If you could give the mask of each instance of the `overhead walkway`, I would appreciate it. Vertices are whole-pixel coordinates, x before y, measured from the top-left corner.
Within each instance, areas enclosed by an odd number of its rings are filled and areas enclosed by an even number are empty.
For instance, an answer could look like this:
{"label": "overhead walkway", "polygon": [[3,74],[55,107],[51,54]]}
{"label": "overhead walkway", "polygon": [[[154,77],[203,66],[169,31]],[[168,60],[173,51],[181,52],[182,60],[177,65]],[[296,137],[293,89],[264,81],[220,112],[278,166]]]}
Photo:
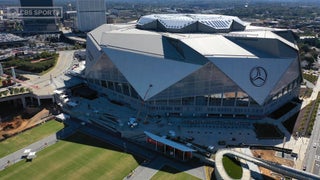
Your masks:
{"label": "overhead walkway", "polygon": [[[301,180],[320,180],[320,176],[304,171],[299,170],[286,166],[276,163],[271,162],[257,158],[232,150],[228,149],[220,149],[216,154],[215,160],[216,166],[215,175],[217,179],[231,179],[226,172],[223,166],[222,159],[224,155],[228,156],[235,157],[251,162],[257,165],[268,169],[273,171],[274,172],[293,178]],[[245,178],[244,177],[241,179],[245,179],[249,178],[250,180],[250,176]]]}

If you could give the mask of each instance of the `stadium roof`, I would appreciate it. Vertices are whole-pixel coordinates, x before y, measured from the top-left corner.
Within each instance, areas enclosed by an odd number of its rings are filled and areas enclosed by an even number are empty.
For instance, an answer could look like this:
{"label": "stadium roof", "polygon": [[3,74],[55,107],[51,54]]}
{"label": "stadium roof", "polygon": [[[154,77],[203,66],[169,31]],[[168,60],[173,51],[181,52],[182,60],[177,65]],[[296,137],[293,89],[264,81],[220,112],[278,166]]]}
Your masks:
{"label": "stadium roof", "polygon": [[[238,31],[215,33],[189,33],[185,32],[177,33],[149,30],[138,28],[138,24],[147,26],[153,21],[155,17],[162,17],[161,21],[180,21],[181,25],[188,24],[187,22],[201,21],[207,18],[218,19],[218,17],[228,20],[228,18],[235,20],[239,19],[235,17],[212,15],[148,15],[139,19],[137,27],[134,23],[126,24],[105,24],[90,32],[88,38],[92,39],[93,45],[88,45],[89,48],[94,45],[97,50],[90,50],[90,54],[97,60],[103,51],[106,55],[105,59],[109,59],[120,71],[141,97],[145,97],[144,100],[148,100],[194,72],[198,70],[206,64],[211,62],[224,73],[244,91],[248,93],[259,105],[263,104],[267,99],[273,88],[278,89],[283,87],[284,83],[275,84],[283,75],[287,68],[291,67],[293,62],[297,57],[297,47],[293,39],[286,35],[290,34],[288,30],[281,30],[247,25],[244,31]],[[248,74],[253,67],[258,65],[270,68],[268,79],[263,88],[254,87],[248,78],[243,78],[241,74]],[[289,76],[285,82],[289,82],[296,78],[300,73],[295,73]],[[145,69],[141,71],[142,63]],[[147,91],[151,83],[152,88]],[[235,68],[230,68],[231,64]],[[284,33],[276,33],[280,31]]]}
{"label": "stadium roof", "polygon": [[170,32],[180,32],[184,33],[189,32],[203,32],[207,33],[222,32],[241,31],[245,29],[245,23],[241,21],[238,17],[212,14],[152,14],[150,15],[142,16],[137,23],[137,27],[141,29]]}

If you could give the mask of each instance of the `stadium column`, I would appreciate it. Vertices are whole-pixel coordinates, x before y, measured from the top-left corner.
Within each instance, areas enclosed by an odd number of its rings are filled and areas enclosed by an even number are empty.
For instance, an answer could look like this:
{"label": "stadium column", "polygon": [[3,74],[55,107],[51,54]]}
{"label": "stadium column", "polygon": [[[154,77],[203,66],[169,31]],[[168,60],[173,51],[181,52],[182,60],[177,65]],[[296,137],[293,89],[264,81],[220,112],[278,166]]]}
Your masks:
{"label": "stadium column", "polygon": [[183,151],[183,158],[182,156],[184,162],[185,158],[185,151]]}
{"label": "stadium column", "polygon": [[149,92],[153,85],[151,84],[149,84],[148,89],[147,89],[145,94],[142,100],[141,99],[141,104],[139,109],[137,113],[137,116],[136,117],[139,122],[139,118],[142,107],[143,109],[145,99],[146,99]]}
{"label": "stadium column", "polygon": [[39,106],[41,106],[41,102],[39,97],[37,97],[38,105]]}
{"label": "stadium column", "polygon": [[24,95],[22,98],[21,96],[21,100],[23,108],[26,108],[26,104],[25,97]]}

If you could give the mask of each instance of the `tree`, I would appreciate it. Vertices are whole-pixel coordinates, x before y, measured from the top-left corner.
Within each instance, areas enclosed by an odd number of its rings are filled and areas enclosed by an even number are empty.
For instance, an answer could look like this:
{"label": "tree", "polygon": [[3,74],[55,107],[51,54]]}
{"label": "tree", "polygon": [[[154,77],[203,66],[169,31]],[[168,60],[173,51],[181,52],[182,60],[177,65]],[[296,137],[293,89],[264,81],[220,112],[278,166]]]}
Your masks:
{"label": "tree", "polygon": [[24,93],[25,92],[25,88],[23,87],[20,88],[20,93]]}
{"label": "tree", "polygon": [[31,94],[32,90],[33,89],[28,88],[27,87],[27,92],[30,92]]}
{"label": "tree", "polygon": [[306,52],[306,53],[310,51],[310,46],[306,44],[301,44],[300,49],[301,50],[304,52]]}
{"label": "tree", "polygon": [[15,88],[13,89],[14,93],[14,94],[18,94],[19,92],[19,88]]}
{"label": "tree", "polygon": [[5,91],[4,91],[1,93],[5,96],[8,96],[6,95],[10,92],[7,90]]}

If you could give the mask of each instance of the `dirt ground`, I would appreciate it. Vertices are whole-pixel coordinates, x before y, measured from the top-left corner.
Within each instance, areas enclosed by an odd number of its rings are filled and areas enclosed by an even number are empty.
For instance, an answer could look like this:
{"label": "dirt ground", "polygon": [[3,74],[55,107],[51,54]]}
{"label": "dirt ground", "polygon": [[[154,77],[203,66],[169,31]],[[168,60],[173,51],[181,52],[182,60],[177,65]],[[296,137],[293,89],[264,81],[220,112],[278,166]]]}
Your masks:
{"label": "dirt ground", "polygon": [[[46,120],[46,117],[49,117],[50,113],[48,109],[44,108],[26,108],[24,111],[19,114],[14,116],[11,120],[3,122],[0,122],[0,140],[1,140],[12,135],[34,126]],[[32,118],[27,118],[30,117]]]}
{"label": "dirt ground", "polygon": [[[290,166],[288,167],[293,167],[294,163],[292,160],[282,158],[275,156],[275,151],[271,150],[252,150],[252,152],[255,157],[259,157],[265,160],[266,160],[282,164],[283,165]],[[282,176],[278,175],[267,169],[260,167],[259,168],[260,170],[262,174],[263,174],[270,177],[270,179],[274,179],[278,180],[278,179],[280,180]]]}

